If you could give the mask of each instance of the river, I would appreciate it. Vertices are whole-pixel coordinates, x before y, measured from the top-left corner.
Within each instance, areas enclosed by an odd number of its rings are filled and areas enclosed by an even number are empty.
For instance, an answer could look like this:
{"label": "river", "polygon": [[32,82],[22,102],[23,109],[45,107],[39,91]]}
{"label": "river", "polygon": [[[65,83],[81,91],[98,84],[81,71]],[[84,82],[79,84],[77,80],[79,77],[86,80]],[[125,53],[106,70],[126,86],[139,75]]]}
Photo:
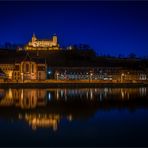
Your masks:
{"label": "river", "polygon": [[138,88],[96,88],[62,89],[58,88],[42,89],[13,89],[10,88],[6,89],[0,89],[0,138],[1,136],[0,146],[65,146],[103,146],[148,146],[148,139],[147,141],[148,133],[148,87],[140,87]]}

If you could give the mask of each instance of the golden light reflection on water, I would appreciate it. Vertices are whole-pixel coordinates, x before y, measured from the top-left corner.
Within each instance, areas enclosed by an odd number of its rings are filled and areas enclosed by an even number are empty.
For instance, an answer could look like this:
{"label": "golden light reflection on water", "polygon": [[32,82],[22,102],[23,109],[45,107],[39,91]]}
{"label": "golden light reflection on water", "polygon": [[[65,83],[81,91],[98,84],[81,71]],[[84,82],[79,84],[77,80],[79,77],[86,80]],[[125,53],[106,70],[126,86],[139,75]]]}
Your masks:
{"label": "golden light reflection on water", "polygon": [[[5,90],[0,88],[0,110],[3,106],[3,109],[7,107],[8,112],[11,107],[13,107],[13,111],[17,110],[14,116],[19,120],[25,121],[33,130],[37,130],[39,128],[50,128],[54,131],[57,131],[58,126],[63,119],[65,119],[69,122],[72,122],[76,117],[78,118],[90,116],[95,113],[97,109],[101,107],[106,108],[110,106],[121,106],[126,104],[122,102],[125,102],[129,105],[132,99],[132,103],[139,98],[144,100],[148,100],[147,95],[147,88],[146,87],[142,88],[98,88],[92,89],[94,88],[74,89],[9,89]],[[113,100],[115,101],[111,104],[107,103]],[[137,101],[135,104],[138,105]],[[141,104],[144,105],[146,104]]]}
{"label": "golden light reflection on water", "polygon": [[38,106],[46,106],[47,102],[61,100],[65,101],[75,98],[77,98],[85,100],[85,99],[93,101],[97,99],[102,101],[103,98],[103,100],[112,98],[120,100],[125,100],[134,99],[135,96],[139,96],[142,97],[147,96],[147,89],[146,87],[144,88],[99,88],[91,89],[93,88],[77,89],[10,89],[6,90],[0,89],[0,95],[1,99],[0,102],[0,106],[12,106],[19,107],[23,109],[32,109],[37,107]]}
{"label": "golden light reflection on water", "polygon": [[[19,119],[21,120],[25,120],[33,130],[36,130],[38,128],[51,128],[54,130],[52,131],[57,131],[58,127],[58,125],[60,121],[63,117],[58,114],[32,114],[27,113],[23,116],[22,114],[19,114]],[[72,116],[71,114],[66,116],[67,121],[71,122],[72,120]]]}

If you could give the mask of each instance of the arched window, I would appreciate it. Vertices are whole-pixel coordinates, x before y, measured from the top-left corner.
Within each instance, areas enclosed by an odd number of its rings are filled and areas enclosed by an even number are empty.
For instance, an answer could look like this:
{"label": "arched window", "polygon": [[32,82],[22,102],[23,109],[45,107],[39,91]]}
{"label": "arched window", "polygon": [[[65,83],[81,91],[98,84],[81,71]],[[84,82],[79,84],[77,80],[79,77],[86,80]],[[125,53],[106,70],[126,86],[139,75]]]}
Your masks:
{"label": "arched window", "polygon": [[26,72],[29,72],[29,64],[26,64]]}
{"label": "arched window", "polygon": [[39,74],[38,77],[40,81],[41,78],[41,72],[37,73]]}
{"label": "arched window", "polygon": [[34,73],[34,64],[32,64],[32,73]]}

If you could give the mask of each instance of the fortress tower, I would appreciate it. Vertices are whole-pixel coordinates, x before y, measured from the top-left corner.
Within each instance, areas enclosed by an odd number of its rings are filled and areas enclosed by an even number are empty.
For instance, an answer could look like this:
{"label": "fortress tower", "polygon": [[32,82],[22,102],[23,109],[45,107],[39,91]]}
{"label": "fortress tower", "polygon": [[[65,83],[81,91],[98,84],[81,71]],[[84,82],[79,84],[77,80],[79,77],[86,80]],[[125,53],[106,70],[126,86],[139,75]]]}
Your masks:
{"label": "fortress tower", "polygon": [[54,44],[57,45],[58,42],[57,37],[54,33],[53,38],[54,39],[52,39]]}
{"label": "fortress tower", "polygon": [[35,42],[37,39],[34,33],[33,32],[32,41],[33,42]]}

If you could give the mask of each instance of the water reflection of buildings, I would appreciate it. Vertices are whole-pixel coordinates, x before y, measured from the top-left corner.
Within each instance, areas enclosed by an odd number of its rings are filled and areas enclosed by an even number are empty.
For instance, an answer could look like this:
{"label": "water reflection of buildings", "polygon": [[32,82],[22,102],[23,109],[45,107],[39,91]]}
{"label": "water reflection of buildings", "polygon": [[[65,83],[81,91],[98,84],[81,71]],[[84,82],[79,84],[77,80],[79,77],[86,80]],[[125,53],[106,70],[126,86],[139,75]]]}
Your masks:
{"label": "water reflection of buildings", "polygon": [[18,107],[20,107],[26,109],[34,108],[38,106],[45,106],[46,104],[46,98],[45,100],[46,95],[46,91],[45,91],[41,89],[30,89],[32,90],[28,89],[9,89],[5,91],[4,90],[3,94],[1,94],[3,97],[3,99],[1,99],[0,104],[2,106],[13,106],[11,105]]}
{"label": "water reflection of buildings", "polygon": [[0,88],[0,116],[9,116],[9,118],[16,118],[20,120],[23,120],[29,124],[32,128],[34,130],[38,128],[52,128],[55,132],[58,128],[59,123],[60,124],[61,120],[66,119],[67,121],[71,121],[82,118],[88,118],[92,116],[99,109],[109,109],[113,107],[122,107],[120,108],[126,107],[131,108],[129,107],[146,106],[148,103],[148,99],[147,97],[148,93],[147,88],[93,88],[71,89],[9,89],[5,90]]}
{"label": "water reflection of buildings", "polygon": [[[93,99],[99,98],[101,100],[106,98],[109,99],[109,97],[114,96],[117,98],[115,99],[125,99],[134,98],[134,96],[146,96],[147,94],[147,88],[145,87],[141,87],[143,88],[92,88],[76,89],[58,89],[54,90],[55,92],[54,96],[53,96],[55,100],[63,99],[67,100],[67,98],[75,98],[73,99],[80,98]],[[51,95],[49,91],[48,94],[49,99],[51,99]]]}
{"label": "water reflection of buildings", "polygon": [[128,99],[132,99],[135,97],[140,96],[142,97],[147,96],[147,88],[145,87],[142,87],[138,88],[92,88],[72,89],[11,89],[3,90],[5,89],[0,89],[0,98],[1,98],[0,102],[0,106],[13,106],[20,107],[23,109],[31,109],[35,108],[38,106],[44,106],[48,103],[52,101],[54,101],[54,102],[58,100],[60,101],[67,101],[67,99],[73,99],[78,100],[76,99],[81,99],[85,100],[85,99],[89,100],[98,99],[102,101],[102,99],[108,99],[108,100],[113,97],[118,100]]}

